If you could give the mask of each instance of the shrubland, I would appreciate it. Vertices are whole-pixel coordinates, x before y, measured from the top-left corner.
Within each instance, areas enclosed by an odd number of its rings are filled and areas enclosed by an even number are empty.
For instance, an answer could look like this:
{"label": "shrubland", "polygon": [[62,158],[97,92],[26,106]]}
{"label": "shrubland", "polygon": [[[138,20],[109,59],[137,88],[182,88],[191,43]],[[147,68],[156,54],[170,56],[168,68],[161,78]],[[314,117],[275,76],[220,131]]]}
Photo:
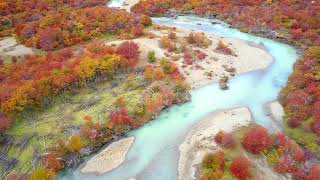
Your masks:
{"label": "shrubland", "polygon": [[[320,179],[320,170],[319,172],[320,165],[316,163],[308,150],[300,147],[296,142],[282,133],[271,134],[263,127],[256,125],[251,125],[248,127],[241,127],[231,132],[220,131],[215,135],[214,140],[222,149],[209,154],[204,157],[200,168],[201,174],[199,178],[204,180],[211,179],[260,179],[266,178],[255,168],[255,159],[265,159],[270,167],[277,173],[286,175],[287,174],[291,174],[293,179],[302,180]],[[232,147],[228,145],[232,143]]]}
{"label": "shrubland", "polygon": [[151,24],[150,18],[144,15],[138,16],[124,11],[106,7],[106,2],[101,0],[89,1],[85,0],[77,1],[46,1],[40,2],[15,0],[15,2],[9,1],[5,1],[0,4],[0,14],[3,14],[0,18],[1,29],[0,30],[0,36],[8,36],[12,35],[16,37],[18,41],[27,46],[48,51],[49,50],[54,50],[79,44],[92,39],[95,37],[102,37],[108,35],[120,35],[124,37],[138,37],[143,35],[144,27]]}
{"label": "shrubland", "polygon": [[205,34],[203,33],[196,33],[190,32],[192,33],[189,33],[188,37],[186,37],[188,43],[196,45],[197,47],[206,48],[210,45],[212,44],[211,40],[207,38]]}
{"label": "shrubland", "polygon": [[202,68],[196,63],[203,60],[207,57],[207,54],[203,52],[203,50],[208,48],[212,43],[212,41],[203,33],[198,33],[190,32],[188,35],[184,36],[180,36],[176,34],[177,33],[171,30],[168,34],[167,36],[162,36],[159,41],[159,44],[160,48],[167,50],[168,57],[169,56],[175,57],[171,54],[176,54],[177,59],[175,60],[179,60],[182,56],[183,59],[182,64],[183,62],[183,66],[194,65],[197,67],[195,68]]}
{"label": "shrubland", "polygon": [[294,67],[293,74],[288,78],[287,86],[283,88],[280,94],[280,101],[284,107],[286,113],[285,122],[285,127],[286,133],[293,138],[299,143],[307,148],[320,157],[320,144],[319,140],[320,134],[320,114],[319,110],[320,100],[320,84],[319,80],[320,64],[320,47],[310,47],[305,53],[297,62]]}
{"label": "shrubland", "polygon": [[78,48],[67,48],[52,52],[27,56],[21,61],[9,64],[0,64],[1,83],[0,87],[1,127],[1,154],[9,161],[1,166],[1,176],[14,175],[20,177],[25,176],[36,167],[30,178],[51,177],[58,171],[64,168],[75,167],[81,162],[81,157],[95,151],[108,142],[132,129],[138,128],[158,115],[162,109],[169,107],[173,104],[182,103],[188,100],[188,87],[178,69],[173,62],[168,59],[162,59],[159,63],[155,62],[144,67],[136,67],[140,58],[140,53],[138,45],[130,41],[125,41],[116,47],[108,46],[102,41],[97,40]]}

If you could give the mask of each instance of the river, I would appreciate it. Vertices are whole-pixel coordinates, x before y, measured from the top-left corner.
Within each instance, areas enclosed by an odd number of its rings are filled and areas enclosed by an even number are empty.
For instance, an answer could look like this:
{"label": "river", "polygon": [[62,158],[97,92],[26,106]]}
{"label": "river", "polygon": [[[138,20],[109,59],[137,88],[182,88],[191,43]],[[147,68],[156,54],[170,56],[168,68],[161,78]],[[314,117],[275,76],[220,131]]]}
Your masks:
{"label": "river", "polygon": [[[135,136],[135,141],[128,153],[125,162],[118,168],[111,172],[101,176],[89,175],[84,175],[80,173],[79,169],[72,170],[57,179],[73,180],[71,179],[84,180],[92,179],[97,180],[124,180],[133,177],[146,180],[169,180],[177,179],[177,171],[179,155],[178,147],[182,142],[186,134],[191,127],[204,116],[213,111],[244,106],[249,107],[256,122],[268,128],[271,128],[271,121],[264,111],[264,105],[269,102],[276,100],[280,90],[285,84],[289,75],[292,71],[293,65],[298,56],[294,48],[288,45],[264,38],[259,37],[238,31],[240,30],[230,28],[223,24],[212,24],[210,20],[191,16],[183,16],[176,19],[163,17],[159,18],[153,18],[154,23],[163,25],[172,26],[210,33],[225,37],[229,37],[242,40],[259,45],[263,45],[266,49],[273,57],[274,61],[268,68],[247,73],[238,76],[230,80],[229,85],[230,89],[226,91],[222,91],[216,83],[211,84],[191,91],[192,101],[179,106],[175,105],[164,111],[153,121],[136,130],[129,132],[127,136]],[[259,61],[259,59],[254,60]]]}

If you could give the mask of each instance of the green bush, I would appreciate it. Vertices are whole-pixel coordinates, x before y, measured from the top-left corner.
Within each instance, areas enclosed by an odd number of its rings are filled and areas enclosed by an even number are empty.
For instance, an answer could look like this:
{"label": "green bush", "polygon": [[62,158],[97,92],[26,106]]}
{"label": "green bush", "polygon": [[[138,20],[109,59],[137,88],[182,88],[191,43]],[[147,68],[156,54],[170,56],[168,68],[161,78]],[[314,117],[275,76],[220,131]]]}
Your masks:
{"label": "green bush", "polygon": [[274,149],[271,151],[267,154],[266,153],[267,160],[270,166],[272,167],[278,163],[279,159],[279,157],[276,149]]}
{"label": "green bush", "polygon": [[155,52],[153,51],[149,51],[147,55],[148,61],[148,62],[152,63],[156,62]]}
{"label": "green bush", "polygon": [[172,63],[171,65],[170,61],[165,58],[163,58],[162,60],[161,58],[160,65],[161,67],[166,74],[168,74],[172,73],[173,68],[172,67]]}
{"label": "green bush", "polygon": [[139,104],[135,104],[137,105],[133,107],[133,112],[134,116],[141,117],[145,115],[146,113],[146,105],[143,103],[137,103]]}

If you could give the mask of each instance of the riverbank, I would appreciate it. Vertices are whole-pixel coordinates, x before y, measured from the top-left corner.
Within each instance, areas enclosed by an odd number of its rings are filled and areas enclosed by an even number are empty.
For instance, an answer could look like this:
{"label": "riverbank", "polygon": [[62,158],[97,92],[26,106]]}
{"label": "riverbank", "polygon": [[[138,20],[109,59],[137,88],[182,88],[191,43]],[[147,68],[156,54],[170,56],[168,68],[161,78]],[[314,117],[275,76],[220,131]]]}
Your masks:
{"label": "riverbank", "polygon": [[122,164],[124,162],[126,155],[134,141],[134,137],[128,137],[130,138],[125,138],[118,141],[114,142],[109,145],[103,150],[97,154],[87,161],[83,168],[81,168],[80,172],[85,174],[89,174],[94,173],[92,174],[100,175],[104,173],[106,173],[116,168]]}

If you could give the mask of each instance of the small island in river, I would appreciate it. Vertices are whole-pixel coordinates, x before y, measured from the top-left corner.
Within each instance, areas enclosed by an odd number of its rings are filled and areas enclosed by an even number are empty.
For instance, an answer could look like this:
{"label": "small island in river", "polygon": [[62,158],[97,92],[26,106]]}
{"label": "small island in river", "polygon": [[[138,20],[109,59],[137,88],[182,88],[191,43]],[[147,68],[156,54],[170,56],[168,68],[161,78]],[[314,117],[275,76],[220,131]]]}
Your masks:
{"label": "small island in river", "polygon": [[81,169],[81,173],[92,173],[100,175],[107,172],[112,170],[119,166],[124,160],[127,153],[129,149],[134,141],[134,137],[130,137],[128,138],[122,139],[116,142],[112,143],[106,148],[90,159],[86,162],[85,166]]}

